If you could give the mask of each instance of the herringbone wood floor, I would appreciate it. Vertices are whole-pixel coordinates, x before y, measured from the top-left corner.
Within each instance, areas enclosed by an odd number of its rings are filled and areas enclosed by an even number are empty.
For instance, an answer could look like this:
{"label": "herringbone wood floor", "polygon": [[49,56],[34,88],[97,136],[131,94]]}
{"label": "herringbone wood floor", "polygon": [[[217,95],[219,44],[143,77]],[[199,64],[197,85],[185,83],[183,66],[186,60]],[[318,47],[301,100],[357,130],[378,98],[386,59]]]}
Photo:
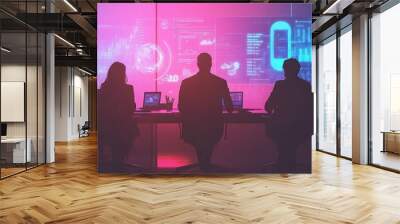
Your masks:
{"label": "herringbone wood floor", "polygon": [[371,167],[354,165],[349,161],[317,152],[313,153],[313,175],[292,175],[287,178],[276,175],[189,176],[145,176],[123,175],[101,175],[96,172],[96,140],[92,137],[80,141],[57,145],[57,163],[40,167],[10,178],[0,181],[0,223],[180,223],[386,223],[400,223],[400,175]]}

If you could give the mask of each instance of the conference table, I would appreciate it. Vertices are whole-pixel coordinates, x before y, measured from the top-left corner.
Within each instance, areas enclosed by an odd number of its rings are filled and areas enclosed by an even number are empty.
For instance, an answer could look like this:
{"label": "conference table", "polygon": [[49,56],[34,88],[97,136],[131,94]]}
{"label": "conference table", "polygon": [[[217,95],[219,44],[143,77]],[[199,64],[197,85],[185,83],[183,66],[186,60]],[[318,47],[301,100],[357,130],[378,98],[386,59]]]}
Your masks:
{"label": "conference table", "polygon": [[[160,110],[158,111],[139,111],[135,112],[134,116],[135,120],[139,123],[181,123],[181,116],[179,111],[175,110]],[[226,123],[264,123],[268,117],[268,114],[264,110],[258,109],[252,110],[234,111],[231,113],[227,112],[223,112],[223,118]]]}
{"label": "conference table", "polygon": [[[167,150],[180,149],[174,154],[186,153],[189,151],[194,153],[193,148],[189,149],[189,146],[182,140],[181,116],[180,112],[176,110],[166,111],[168,110],[161,110],[157,111],[138,111],[134,113],[134,118],[138,124],[141,134],[142,141],[148,144],[139,146],[139,148],[147,148],[141,153],[150,153],[151,161],[151,167],[146,167],[154,171],[169,170],[180,167],[179,164],[163,164],[163,159],[162,154]],[[247,145],[250,147],[258,141],[253,139],[256,135],[258,139],[265,138],[264,127],[269,115],[263,110],[244,110],[242,111],[235,111],[231,113],[224,112],[223,117],[225,124],[224,136],[219,145],[224,148],[233,148],[242,145]],[[257,131],[254,131],[254,125],[257,125]],[[248,139],[241,142],[240,139]],[[258,155],[252,155],[248,157],[257,156]],[[225,150],[231,153],[232,151]]]}

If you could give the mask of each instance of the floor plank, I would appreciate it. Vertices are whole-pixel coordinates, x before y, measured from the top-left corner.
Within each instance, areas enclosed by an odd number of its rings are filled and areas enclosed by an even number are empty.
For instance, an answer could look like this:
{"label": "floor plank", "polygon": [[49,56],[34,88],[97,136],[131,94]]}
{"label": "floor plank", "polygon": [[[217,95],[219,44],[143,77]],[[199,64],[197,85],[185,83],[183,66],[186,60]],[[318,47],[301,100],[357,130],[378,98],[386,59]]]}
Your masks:
{"label": "floor plank", "polygon": [[400,175],[368,166],[353,165],[350,161],[338,158],[318,152],[313,152],[313,175],[291,175],[286,178],[279,175],[255,175],[191,176],[157,175],[159,176],[102,174],[96,173],[96,138],[90,137],[65,144],[56,144],[56,163],[40,167],[0,181],[0,223],[400,223]]}

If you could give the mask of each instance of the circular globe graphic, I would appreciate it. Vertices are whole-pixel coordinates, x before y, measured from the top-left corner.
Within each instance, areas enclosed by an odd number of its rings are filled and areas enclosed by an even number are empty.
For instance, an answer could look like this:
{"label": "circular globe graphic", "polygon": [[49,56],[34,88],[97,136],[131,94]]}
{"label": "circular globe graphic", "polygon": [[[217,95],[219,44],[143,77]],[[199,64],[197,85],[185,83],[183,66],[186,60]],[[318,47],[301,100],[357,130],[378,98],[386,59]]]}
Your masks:
{"label": "circular globe graphic", "polygon": [[152,73],[159,69],[163,62],[164,58],[162,51],[154,44],[148,43],[142,45],[137,48],[135,56],[135,68],[139,71],[143,73]]}

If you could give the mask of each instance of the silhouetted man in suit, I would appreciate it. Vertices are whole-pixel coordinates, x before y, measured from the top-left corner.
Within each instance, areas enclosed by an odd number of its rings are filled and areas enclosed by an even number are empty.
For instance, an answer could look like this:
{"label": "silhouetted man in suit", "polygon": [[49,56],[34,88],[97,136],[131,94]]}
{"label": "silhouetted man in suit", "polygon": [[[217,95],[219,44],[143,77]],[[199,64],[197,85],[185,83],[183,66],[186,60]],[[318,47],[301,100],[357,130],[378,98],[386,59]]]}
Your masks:
{"label": "silhouetted man in suit", "polygon": [[211,73],[212,59],[210,55],[206,53],[201,53],[197,58],[197,63],[199,70],[197,74],[182,81],[179,94],[179,102],[178,107],[182,115],[183,133],[183,140],[191,144],[195,147],[197,153],[197,157],[201,170],[205,171],[209,171],[211,167],[210,164],[213,148],[220,140],[223,134],[224,124],[222,115],[223,111],[222,100],[228,112],[232,112],[233,109],[227,82],[223,79]]}
{"label": "silhouetted man in suit", "polygon": [[279,167],[280,171],[296,172],[296,150],[298,146],[310,139],[313,131],[313,99],[311,89],[311,85],[306,81],[298,77],[298,74],[300,70],[300,63],[295,59],[287,59],[283,65],[285,79],[276,82],[272,92],[265,104],[265,110],[272,115],[271,116],[266,125],[266,131],[267,133],[277,145],[279,152]]}

